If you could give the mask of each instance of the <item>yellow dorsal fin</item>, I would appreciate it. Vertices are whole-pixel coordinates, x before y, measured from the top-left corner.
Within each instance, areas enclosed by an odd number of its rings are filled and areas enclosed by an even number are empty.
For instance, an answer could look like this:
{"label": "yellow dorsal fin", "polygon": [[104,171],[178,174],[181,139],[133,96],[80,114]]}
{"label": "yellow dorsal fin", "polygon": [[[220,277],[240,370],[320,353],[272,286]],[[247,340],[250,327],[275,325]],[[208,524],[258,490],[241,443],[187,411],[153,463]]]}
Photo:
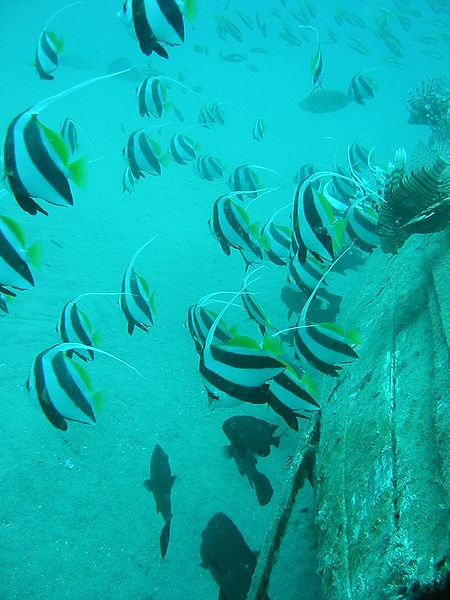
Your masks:
{"label": "yellow dorsal fin", "polygon": [[[87,390],[91,394],[92,389],[92,385],[88,374],[86,370],[78,363],[74,361],[71,361],[71,364],[74,369],[77,373],[85,385]],[[71,359],[66,359],[69,360]]]}
{"label": "yellow dorsal fin", "polygon": [[22,248],[25,248],[25,238],[22,230],[18,223],[14,220],[9,217],[5,216],[0,216],[0,218],[4,223],[12,234],[16,237]]}
{"label": "yellow dorsal fin", "polygon": [[82,188],[86,187],[87,181],[87,163],[88,165],[87,157],[81,157],[68,165],[70,177],[78,187]]}
{"label": "yellow dorsal fin", "polygon": [[43,248],[41,242],[36,242],[27,248],[27,255],[33,267],[39,268],[41,264],[43,255]]}

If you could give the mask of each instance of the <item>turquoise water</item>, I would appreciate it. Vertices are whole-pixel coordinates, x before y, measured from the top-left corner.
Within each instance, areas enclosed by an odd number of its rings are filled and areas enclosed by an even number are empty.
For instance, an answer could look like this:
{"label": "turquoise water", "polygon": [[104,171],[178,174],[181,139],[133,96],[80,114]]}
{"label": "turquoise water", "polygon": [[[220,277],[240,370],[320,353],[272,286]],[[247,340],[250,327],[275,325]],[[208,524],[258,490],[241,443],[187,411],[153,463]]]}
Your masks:
{"label": "turquoise water", "polygon": [[[316,49],[314,33],[298,47],[279,37],[284,21],[294,29],[299,25],[288,9],[306,9],[303,1],[235,2],[198,0],[194,24],[187,24],[185,44],[168,49],[168,61],[154,55],[147,61],[116,15],[122,3],[109,1],[73,6],[56,17],[51,27],[64,37],[64,51],[53,81],[39,80],[33,65],[35,46],[46,20],[65,3],[3,0],[0,10],[0,33],[3,47],[0,128],[4,135],[13,117],[33,104],[123,64],[138,65],[138,71],[99,82],[70,94],[43,110],[40,119],[55,131],[69,115],[80,128],[81,147],[89,160],[87,185],[81,190],[74,186],[74,207],[44,205],[50,216],[25,214],[8,192],[1,196],[2,214],[17,220],[29,245],[39,240],[43,253],[40,270],[34,269],[35,288],[18,293],[1,319],[0,382],[3,418],[1,481],[0,598],[131,598],[135,599],[216,598],[219,589],[208,571],[200,567],[201,533],[212,515],[222,510],[234,520],[252,551],[261,549],[278,505],[286,476],[285,461],[294,452],[301,438],[265,405],[211,410],[198,370],[198,357],[185,323],[188,307],[210,292],[240,289],[245,265],[237,250],[225,256],[207,224],[215,198],[229,190],[225,179],[238,164],[261,165],[278,173],[260,172],[262,185],[277,188],[248,207],[252,222],[264,223],[275,210],[291,202],[296,171],[306,162],[329,170],[335,161],[345,165],[348,145],[356,140],[373,150],[377,164],[386,165],[400,146],[409,153],[430,134],[426,127],[408,125],[407,93],[425,78],[445,74],[449,69],[448,2],[400,2],[384,7],[360,1],[338,4],[362,17],[365,27],[335,22],[335,3],[320,3],[309,23],[319,31],[324,67],[323,88],[346,91],[352,77],[363,70],[378,84],[373,98],[363,105],[352,102],[338,112],[316,114],[300,110],[298,103],[312,91],[310,60]],[[137,330],[129,337],[126,322],[113,296],[85,297],[82,307],[101,336],[99,346],[133,365],[144,377],[101,355],[87,366],[95,390],[104,390],[95,427],[72,422],[65,433],[52,427],[25,386],[35,355],[60,341],[55,329],[64,303],[84,292],[117,292],[132,253],[155,234],[155,240],[140,253],[135,267],[155,292],[156,320],[149,332]],[[219,155],[225,168],[224,180],[202,181],[191,168],[169,160],[160,177],[147,176],[136,183],[135,192],[122,194],[123,149],[131,132],[145,127],[165,151],[172,136],[185,128],[203,152]],[[231,414],[254,415],[280,425],[281,448],[258,460],[258,467],[269,477],[275,492],[268,506],[259,507],[254,491],[222,450],[227,441],[220,425]],[[307,483],[297,499],[296,546],[282,554],[292,576],[274,575],[271,599],[319,598],[311,490]],[[160,559],[159,535],[163,522],[150,493],[141,485],[149,476],[150,457],[156,443],[165,448],[176,480],[172,493],[172,532],[166,559]],[[168,99],[184,115],[182,124],[171,109],[160,120],[139,117],[135,89],[150,67],[196,90],[195,95],[173,84],[167,89]],[[259,299],[278,328],[287,327],[286,307],[278,299],[287,274],[284,267],[271,266],[255,284]],[[226,123],[206,129],[196,124],[200,108],[214,101],[220,102]],[[389,10],[388,22],[404,56],[395,56],[373,32]],[[219,38],[215,27],[224,14],[242,31],[243,41]],[[256,336],[256,331],[241,311],[231,308],[229,317]],[[263,117],[267,131],[259,143],[251,137],[256,119]],[[267,37],[256,27],[255,8],[267,23]],[[399,23],[398,12],[411,13],[408,32]],[[255,29],[248,28],[236,13],[237,8],[250,18]],[[244,56],[238,63],[222,59],[233,52]],[[348,45],[358,35],[360,52]],[[195,51],[194,44],[207,48],[208,55]]]}

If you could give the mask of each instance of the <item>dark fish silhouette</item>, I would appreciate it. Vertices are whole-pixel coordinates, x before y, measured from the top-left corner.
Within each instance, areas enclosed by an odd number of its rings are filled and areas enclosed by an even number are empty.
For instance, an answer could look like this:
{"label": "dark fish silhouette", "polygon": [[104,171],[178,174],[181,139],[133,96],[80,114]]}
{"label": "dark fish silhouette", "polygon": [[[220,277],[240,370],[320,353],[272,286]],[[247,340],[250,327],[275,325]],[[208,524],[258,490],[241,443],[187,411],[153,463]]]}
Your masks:
{"label": "dark fish silhouette", "polygon": [[234,459],[240,474],[247,477],[252,488],[254,488],[257,496],[258,502],[261,506],[264,506],[270,502],[273,494],[273,489],[267,476],[257,470],[256,466],[257,460],[255,456],[250,450],[246,450],[242,456],[232,445],[226,447],[227,454]]}
{"label": "dark fish silhouette", "polygon": [[[245,600],[250,587],[253,574],[257,563],[256,554],[250,550],[242,535],[230,518],[223,513],[216,513],[209,521],[202,533],[202,540],[200,549],[201,561],[201,566],[209,570],[220,588],[219,600]],[[264,600],[269,600],[267,595]]]}
{"label": "dark fish silhouette", "polygon": [[264,457],[269,455],[271,445],[279,447],[279,441],[281,436],[275,436],[274,433],[278,426],[261,419],[251,416],[234,416],[227,419],[222,425],[222,429],[234,448],[241,456],[245,456],[247,450]]}
{"label": "dark fish silhouette", "polygon": [[171,475],[171,472],[168,457],[162,448],[157,443],[153,451],[150,464],[150,479],[144,481],[144,486],[151,491],[155,499],[157,512],[161,514],[165,523],[161,531],[160,538],[160,545],[161,557],[164,558],[166,554],[169,542],[170,534],[170,526],[172,517],[171,506],[171,492],[176,476]]}

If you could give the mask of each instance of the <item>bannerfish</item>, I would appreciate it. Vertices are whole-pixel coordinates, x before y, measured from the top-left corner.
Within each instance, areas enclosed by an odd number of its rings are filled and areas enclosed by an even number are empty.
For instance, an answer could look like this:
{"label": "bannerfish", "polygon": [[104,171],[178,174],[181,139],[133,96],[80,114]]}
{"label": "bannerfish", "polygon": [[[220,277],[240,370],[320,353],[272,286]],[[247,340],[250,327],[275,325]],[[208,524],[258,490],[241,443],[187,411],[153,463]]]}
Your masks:
{"label": "bannerfish", "polygon": [[34,199],[41,199],[51,204],[61,206],[73,206],[73,195],[68,180],[72,179],[77,185],[82,185],[86,177],[86,160],[84,156],[70,163],[71,155],[70,150],[67,144],[58,132],[52,130],[41,122],[32,107],[15,117],[8,127],[4,142],[3,156],[4,168],[4,185],[14,196],[20,207],[31,215],[40,212],[47,215],[46,211]]}
{"label": "bannerfish", "polygon": [[73,421],[88,424],[95,424],[96,420],[93,405],[97,407],[101,406],[101,393],[92,391],[92,386],[86,370],[77,362],[67,357],[67,353],[81,350],[94,351],[111,358],[139,373],[133,366],[114,355],[100,349],[77,343],[60,343],[44,350],[37,355],[33,362],[30,375],[26,383],[27,389],[37,397],[43,412],[53,426],[63,431],[68,429],[67,421]]}
{"label": "bannerfish", "polygon": [[169,144],[169,150],[172,157],[177,164],[185,165],[189,162],[192,162],[196,160],[197,156],[196,152],[199,147],[197,143],[191,138],[184,135],[181,131],[172,137]]}
{"label": "bannerfish", "polygon": [[253,452],[247,450],[242,454],[238,452],[232,444],[226,447],[227,454],[234,459],[239,472],[243,477],[247,477],[250,484],[251,488],[255,490],[258,502],[262,506],[268,505],[273,495],[273,488],[267,476],[262,473],[256,468],[257,460]]}
{"label": "bannerfish", "polygon": [[171,492],[176,476],[172,476],[168,456],[160,445],[156,444],[151,457],[150,466],[150,479],[144,481],[144,485],[154,496],[157,512],[164,518],[164,525],[160,534],[160,547],[161,557],[164,558],[167,552],[170,536],[170,529],[172,517],[171,504]]}
{"label": "bannerfish", "polygon": [[189,22],[193,20],[196,9],[194,0],[126,0],[118,14],[123,20],[131,36],[137,38],[141,51],[147,56],[154,52],[164,58],[168,58],[168,53],[162,45],[174,46],[182,44],[185,38],[183,15],[185,13]]}
{"label": "bannerfish", "polygon": [[255,141],[259,141],[263,138],[266,131],[266,126],[263,119],[262,118],[258,118],[255,123],[253,128],[252,135],[252,136]]}
{"label": "bannerfish", "polygon": [[134,268],[134,264],[138,255],[157,236],[153,236],[152,238],[139,247],[133,255],[128,265],[123,277],[121,287],[121,295],[119,300],[119,304],[124,314],[128,324],[128,332],[131,336],[136,326],[146,332],[152,327],[154,320],[155,307],[154,302],[154,292],[150,293],[149,286],[145,278],[137,274]]}
{"label": "bannerfish", "polygon": [[127,192],[131,194],[134,193],[136,180],[133,174],[130,166],[127,166],[124,171],[122,178],[122,193]]}
{"label": "bannerfish", "polygon": [[216,179],[220,179],[224,176],[223,166],[219,158],[212,155],[200,155],[196,160],[194,165],[194,169],[197,175],[202,179],[208,181],[212,181]]}
{"label": "bannerfish", "polygon": [[[10,287],[16,290],[28,290],[34,288],[34,279],[30,267],[30,263],[35,266],[39,265],[41,250],[38,242],[27,248],[24,235],[22,230],[17,222],[10,218],[5,216],[0,216],[0,288],[4,293],[8,293],[4,286]],[[12,293],[8,295],[16,295]]]}
{"label": "bannerfish", "polygon": [[245,456],[247,449],[260,456],[265,457],[269,455],[271,446],[279,447],[279,444],[281,435],[275,437],[274,433],[278,429],[278,425],[270,423],[262,419],[251,416],[238,415],[228,418],[222,425],[222,429],[232,445],[241,456]]}
{"label": "bannerfish", "polygon": [[78,131],[77,126],[71,118],[67,117],[64,121],[61,127],[60,132],[62,138],[66,143],[72,156],[76,155],[78,148]]}
{"label": "bannerfish", "polygon": [[158,143],[149,137],[145,130],[141,129],[135,131],[129,136],[126,147],[122,150],[135,179],[145,177],[145,173],[155,176],[161,175],[161,163],[164,159],[162,150]]}
{"label": "bannerfish", "polygon": [[[251,551],[237,527],[225,513],[216,513],[209,521],[202,533],[202,540],[200,549],[201,561],[201,566],[209,570],[220,589],[219,600],[245,600],[250,587],[252,578],[257,562],[256,553]],[[269,600],[267,595],[263,600]]]}
{"label": "bannerfish", "polygon": [[[96,346],[98,341],[98,333],[94,331],[87,314],[79,308],[77,301],[86,294],[81,294],[65,304],[61,312],[60,319],[57,328],[63,342],[70,343],[77,342],[89,346]],[[76,355],[86,362],[94,360],[94,351],[90,350],[86,352],[82,351],[75,351]],[[72,357],[72,352],[68,352],[69,359]]]}
{"label": "bannerfish", "polygon": [[166,105],[166,90],[158,76],[145,78],[138,87],[136,91],[138,99],[139,109],[139,114],[142,116],[153,116],[158,119],[161,118],[164,109]]}
{"label": "bannerfish", "polygon": [[300,315],[294,335],[294,342],[295,354],[298,359],[303,359],[320,372],[334,376],[338,376],[343,364],[349,363],[357,359],[358,355],[354,349],[355,345],[361,340],[356,329],[351,328],[346,332],[339,326],[334,323],[320,323],[307,327],[307,315],[308,309],[320,285],[334,265],[349,251],[351,246],[338,257],[321,277],[305,304]]}

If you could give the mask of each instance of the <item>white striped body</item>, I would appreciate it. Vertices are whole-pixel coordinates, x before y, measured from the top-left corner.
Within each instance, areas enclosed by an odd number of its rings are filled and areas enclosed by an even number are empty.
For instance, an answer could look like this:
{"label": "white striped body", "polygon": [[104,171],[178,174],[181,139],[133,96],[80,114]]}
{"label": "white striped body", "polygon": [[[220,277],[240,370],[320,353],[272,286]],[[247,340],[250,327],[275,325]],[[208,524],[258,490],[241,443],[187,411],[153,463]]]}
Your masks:
{"label": "white striped body", "polygon": [[199,177],[208,181],[212,181],[216,179],[221,179],[223,176],[223,169],[221,163],[218,159],[211,155],[200,155],[196,160],[194,166],[195,171]]}
{"label": "white striped body", "polygon": [[28,389],[33,390],[37,396],[44,414],[55,427],[64,430],[68,429],[66,420],[76,421],[88,424],[96,423],[95,415],[92,407],[93,399],[87,374],[83,371],[81,366],[65,356],[65,353],[58,349],[58,345],[43,351],[35,359],[28,383]]}
{"label": "white striped body", "polygon": [[74,121],[70,118],[66,118],[62,125],[60,130],[61,136],[66,143],[69,149],[72,156],[76,154],[78,147],[78,134],[77,127]]}
{"label": "white striped body", "polygon": [[294,232],[299,248],[301,260],[305,260],[307,249],[316,257],[332,261],[334,256],[333,248],[332,227],[332,210],[325,197],[311,185],[306,181],[297,186],[294,194],[293,227]]}
{"label": "white striped body", "polygon": [[161,118],[163,112],[165,101],[165,89],[162,85],[159,77],[149,77],[144,79],[137,89],[137,93],[139,108],[139,112],[141,116],[152,116],[158,119]]}
{"label": "white striped body", "polygon": [[225,254],[229,255],[231,251],[230,248],[233,247],[241,251],[246,261],[256,262],[262,260],[262,252],[259,240],[255,235],[250,225],[248,216],[244,208],[231,200],[227,195],[218,198],[214,204],[211,225],[216,236]]}
{"label": "white striped body", "polygon": [[305,327],[306,323],[301,316],[298,323],[301,326],[295,330],[294,341],[295,354],[297,358],[305,360],[322,373],[337,376],[343,365],[351,362],[359,357],[353,349],[354,344],[340,327],[332,323],[324,323]]}
{"label": "white striped body", "polygon": [[141,129],[132,133],[129,137],[125,152],[126,158],[128,162],[131,172],[135,179],[145,177],[145,173],[156,176],[161,175],[161,165],[159,161],[160,149],[154,141],[149,138],[145,131]]}
{"label": "white striped body", "polygon": [[[86,314],[76,305],[76,298],[65,304],[61,313],[58,329],[61,336],[62,341],[66,343],[79,343],[88,346],[95,346],[93,339],[94,335],[90,322]],[[86,350],[75,350],[74,353],[84,360],[89,361],[94,360],[94,352]],[[70,357],[72,354],[68,353]]]}
{"label": "white striped body", "polygon": [[252,135],[253,139],[256,141],[260,141],[264,137],[265,131],[266,130],[264,122],[262,118],[258,118],[255,123],[253,128]]}
{"label": "white striped body", "polygon": [[353,204],[348,211],[347,216],[347,222],[346,231],[349,236],[361,250],[368,253],[372,252],[374,248],[380,245],[380,239],[377,233],[378,214],[370,207],[359,204]]}
{"label": "white striped body", "polygon": [[152,297],[149,292],[149,289],[145,279],[137,274],[132,266],[128,266],[122,281],[120,303],[123,312],[128,322],[128,332],[131,336],[135,326],[147,332],[153,324],[154,318],[153,312],[154,312]]}
{"label": "white striped body", "polygon": [[183,135],[182,133],[178,133],[173,136],[170,141],[169,149],[171,154],[173,158],[178,164],[185,165],[189,162],[195,161],[197,157],[196,154],[196,149],[194,143],[192,139],[188,137]]}
{"label": "white striped body", "polygon": [[309,417],[315,411],[319,409],[319,405],[315,399],[313,387],[308,377],[304,375],[301,377],[290,369],[287,369],[269,381],[269,389],[281,403],[302,417]]}
{"label": "white striped body", "polygon": [[[46,212],[34,199],[41,199],[51,204],[62,206],[70,206],[74,203],[68,179],[68,171],[44,133],[36,115],[30,111],[26,111],[16,117],[9,125],[5,139],[3,155],[4,167],[6,175],[4,183],[13,194],[21,207],[32,214],[39,212]],[[60,140],[67,151],[64,141]]]}
{"label": "white striped body", "polygon": [[207,391],[211,407],[222,406],[232,406],[244,402],[260,404],[267,402],[268,398],[268,390],[267,381],[284,370],[287,366],[262,349],[251,338],[234,338],[227,343],[206,345],[201,355],[200,362],[200,371],[204,387]]}
{"label": "white striped body", "polygon": [[50,80],[54,79],[53,73],[54,73],[59,65],[59,56],[61,52],[61,48],[59,40],[54,32],[43,30],[38,40],[35,56],[35,64],[37,72],[40,78]]}

